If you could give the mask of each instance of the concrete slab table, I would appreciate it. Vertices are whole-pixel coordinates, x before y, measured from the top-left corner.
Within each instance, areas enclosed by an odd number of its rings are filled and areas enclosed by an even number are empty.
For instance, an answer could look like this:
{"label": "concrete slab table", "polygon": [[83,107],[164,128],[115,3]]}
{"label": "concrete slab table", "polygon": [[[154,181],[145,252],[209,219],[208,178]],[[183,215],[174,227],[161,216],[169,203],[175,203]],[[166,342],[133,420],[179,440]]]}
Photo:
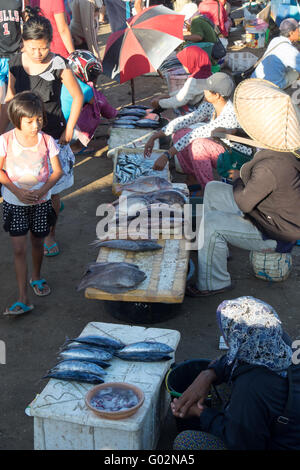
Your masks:
{"label": "concrete slab table", "polygon": [[[41,450],[148,450],[155,449],[159,437],[161,425],[166,415],[170,400],[164,384],[164,377],[174,359],[167,361],[149,363],[145,362],[131,362],[113,358],[110,367],[106,369],[105,382],[125,382],[135,384],[143,390],[145,395],[144,403],[137,413],[126,419],[114,421],[100,418],[87,408],[85,401],[85,395],[94,385],[85,383],[73,382],[51,379],[43,390],[32,402],[26,412],[34,417],[34,450]],[[85,327],[80,336],[91,335],[106,336],[120,340],[126,344],[145,340],[162,342],[168,344],[176,351],[180,338],[180,333],[176,330],[141,327],[127,325],[92,322]]]}

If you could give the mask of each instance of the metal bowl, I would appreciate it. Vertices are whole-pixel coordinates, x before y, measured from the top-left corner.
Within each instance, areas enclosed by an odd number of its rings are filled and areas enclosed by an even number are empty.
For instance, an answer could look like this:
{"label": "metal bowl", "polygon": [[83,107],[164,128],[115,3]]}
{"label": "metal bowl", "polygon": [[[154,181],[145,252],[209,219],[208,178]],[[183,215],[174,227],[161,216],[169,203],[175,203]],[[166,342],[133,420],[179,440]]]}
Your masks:
{"label": "metal bowl", "polygon": [[[126,383],[112,382],[100,384],[94,387],[86,394],[85,398],[85,402],[88,408],[92,410],[96,415],[102,418],[110,419],[115,420],[119,419],[123,419],[133,415],[142,405],[144,401],[144,393],[141,389],[134,385]],[[107,392],[113,394],[116,398],[118,393],[121,394],[125,391],[132,392],[136,397],[138,401],[136,405],[127,408],[123,408],[117,411],[113,411],[105,409],[95,406],[94,402],[97,397],[99,397],[99,393],[106,389],[110,390],[112,391]]]}

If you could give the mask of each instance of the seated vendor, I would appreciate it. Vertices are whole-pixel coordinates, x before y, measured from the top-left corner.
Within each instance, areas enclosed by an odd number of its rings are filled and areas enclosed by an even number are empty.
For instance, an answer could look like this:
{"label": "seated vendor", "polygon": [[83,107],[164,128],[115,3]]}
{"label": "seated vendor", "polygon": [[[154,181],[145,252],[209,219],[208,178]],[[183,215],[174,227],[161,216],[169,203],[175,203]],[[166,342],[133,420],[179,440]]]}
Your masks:
{"label": "seated vendor", "polygon": [[[174,92],[171,96],[167,95],[156,97],[151,101],[152,107],[161,112],[165,109],[175,109],[185,107],[187,104],[190,111],[191,111],[197,108],[203,98],[203,94],[206,83],[206,79],[211,75],[211,63],[208,54],[202,49],[196,46],[190,46],[185,48],[177,54],[177,57],[183,66],[186,72],[190,74],[183,86],[179,91]],[[182,114],[186,114],[183,109]]]}
{"label": "seated vendor", "polygon": [[156,139],[173,134],[173,146],[156,160],[153,168],[161,171],[175,154],[178,159],[183,172],[188,175],[187,184],[192,185],[199,183],[204,189],[206,184],[214,179],[213,172],[213,168],[217,167],[218,156],[225,151],[225,145],[234,148],[239,151],[248,155],[252,155],[252,149],[244,145],[229,142],[228,140],[219,140],[212,138],[212,132],[218,128],[222,128],[234,130],[240,127],[236,117],[230,97],[234,89],[234,85],[230,76],[221,72],[217,72],[207,79],[204,91],[206,102],[202,103],[194,112],[177,118],[170,122],[160,130],[152,135],[146,143],[144,153],[145,157],[150,156]]}
{"label": "seated vendor", "polygon": [[267,80],[273,83],[282,89],[288,89],[294,82],[298,80],[300,71],[300,53],[293,43],[297,43],[299,40],[299,22],[292,18],[287,18],[281,22],[279,29],[280,29],[280,36],[271,40],[265,53],[262,61],[256,68],[252,75],[252,78],[259,78]]}
{"label": "seated vendor", "polygon": [[[282,330],[281,322],[275,310],[264,301],[247,296],[223,301],[217,309],[217,323],[229,349],[225,355],[210,364],[207,370],[203,371],[179,398],[170,403],[174,417],[192,424],[184,426],[190,429],[182,432],[176,437],[173,448],[179,450],[299,450],[300,434],[300,365],[293,364],[292,357],[291,340]],[[203,404],[212,386],[223,383],[230,384],[230,403],[223,402],[223,409],[209,408]]]}
{"label": "seated vendor", "polygon": [[216,43],[218,39],[217,35],[214,30],[214,29],[209,20],[202,16],[198,15],[192,19],[189,29],[183,36],[184,40],[193,43],[212,43],[212,44]]}
{"label": "seated vendor", "polygon": [[[264,149],[256,152],[253,159],[243,165],[240,171],[232,170],[233,186],[217,181],[209,182],[205,188],[203,204],[204,210],[200,231],[198,257],[198,276],[197,285],[190,284],[186,288],[186,294],[195,297],[203,297],[227,291],[233,287],[227,266],[228,244],[250,251],[290,252],[300,236],[300,160],[295,152],[300,146],[300,124],[290,96],[263,80],[251,79],[241,83],[235,94],[235,106],[237,118],[245,130],[255,141],[254,145]],[[264,118],[268,114],[268,121]]]}

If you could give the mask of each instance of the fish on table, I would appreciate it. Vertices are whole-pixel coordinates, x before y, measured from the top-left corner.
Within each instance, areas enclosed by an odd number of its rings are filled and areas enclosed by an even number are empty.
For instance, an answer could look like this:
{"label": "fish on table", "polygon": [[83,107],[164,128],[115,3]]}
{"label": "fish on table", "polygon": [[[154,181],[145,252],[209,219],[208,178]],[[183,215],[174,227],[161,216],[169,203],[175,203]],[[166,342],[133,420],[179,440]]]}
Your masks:
{"label": "fish on table", "polygon": [[106,247],[112,249],[116,249],[137,252],[154,251],[161,250],[162,246],[156,242],[151,240],[109,240],[105,241],[95,240],[93,243],[94,246],[99,247]]}
{"label": "fish on table", "polygon": [[142,341],[127,345],[122,350],[115,351],[114,355],[120,359],[131,361],[153,362],[158,361],[171,359],[170,353],[174,352],[174,349],[168,345],[164,343],[152,341]]}
{"label": "fish on table", "polygon": [[88,373],[102,376],[107,374],[107,373],[100,365],[93,363],[91,363],[86,361],[67,359],[69,360],[63,360],[59,362],[52,368],[47,372],[64,371],[84,372]]}
{"label": "fish on table", "polygon": [[103,378],[102,378],[98,375],[93,374],[85,372],[77,371],[65,371],[59,370],[61,371],[53,371],[46,374],[43,378],[53,378],[58,380],[73,381],[85,383],[98,384],[100,384],[104,382]]}
{"label": "fish on table", "polygon": [[134,181],[134,182],[123,185],[116,185],[117,193],[124,190],[141,193],[146,193],[156,191],[163,189],[172,189],[172,184],[164,178],[157,176],[142,176]]}
{"label": "fish on table", "polygon": [[88,335],[84,336],[80,336],[76,338],[70,340],[70,341],[74,341],[78,343],[85,344],[100,348],[119,349],[123,348],[124,347],[124,343],[116,339],[104,336],[98,335]]}
{"label": "fish on table", "polygon": [[91,287],[111,293],[122,293],[136,289],[138,285],[146,279],[146,274],[138,268],[140,267],[133,264],[122,262],[107,262],[105,263],[92,263],[88,264],[87,269],[80,282],[77,288],[77,291],[90,287]]}
{"label": "fish on table", "polygon": [[101,362],[110,361],[112,358],[112,353],[107,350],[97,351],[93,351],[89,348],[85,348],[83,344],[81,348],[68,348],[61,351],[58,356],[64,360],[70,359],[75,360],[79,360],[96,363],[101,366]]}

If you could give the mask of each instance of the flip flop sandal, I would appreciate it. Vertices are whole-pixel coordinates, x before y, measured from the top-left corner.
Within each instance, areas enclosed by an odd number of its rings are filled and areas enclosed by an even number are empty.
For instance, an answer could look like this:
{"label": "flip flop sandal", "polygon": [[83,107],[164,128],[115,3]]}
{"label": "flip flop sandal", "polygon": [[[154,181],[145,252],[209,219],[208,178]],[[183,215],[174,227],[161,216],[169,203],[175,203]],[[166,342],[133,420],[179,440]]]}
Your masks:
{"label": "flip flop sandal", "polygon": [[[34,306],[33,305],[29,305],[29,306],[21,302],[16,302],[3,313],[3,315],[10,316],[16,316],[21,315],[25,313],[27,313],[33,310],[34,308]],[[21,308],[16,308],[19,307]]]}
{"label": "flip flop sandal", "polygon": [[75,157],[77,156],[89,154],[93,153],[96,150],[94,149],[88,149],[85,147],[84,146],[81,150],[74,152],[73,152]]}
{"label": "flip flop sandal", "polygon": [[50,250],[57,246],[58,246],[56,242],[54,244],[49,247],[44,243],[44,249],[48,250],[47,251],[47,253],[44,252],[44,256],[50,257],[55,256],[57,256],[60,252],[59,250],[55,252],[50,253],[52,252]]}
{"label": "flip flop sandal", "polygon": [[[34,281],[30,280],[29,282],[34,292],[37,296],[46,296],[50,294],[51,292],[51,291],[45,279],[41,279],[39,280]],[[45,287],[48,287],[48,291],[47,289],[46,292],[43,292],[43,289],[45,289]]]}
{"label": "flip flop sandal", "polygon": [[188,296],[193,297],[206,297],[219,294],[222,293],[232,290],[235,286],[235,285],[236,284],[232,283],[230,285],[225,287],[221,289],[208,291],[201,291],[197,289],[195,285],[191,284],[186,286],[185,294]]}

